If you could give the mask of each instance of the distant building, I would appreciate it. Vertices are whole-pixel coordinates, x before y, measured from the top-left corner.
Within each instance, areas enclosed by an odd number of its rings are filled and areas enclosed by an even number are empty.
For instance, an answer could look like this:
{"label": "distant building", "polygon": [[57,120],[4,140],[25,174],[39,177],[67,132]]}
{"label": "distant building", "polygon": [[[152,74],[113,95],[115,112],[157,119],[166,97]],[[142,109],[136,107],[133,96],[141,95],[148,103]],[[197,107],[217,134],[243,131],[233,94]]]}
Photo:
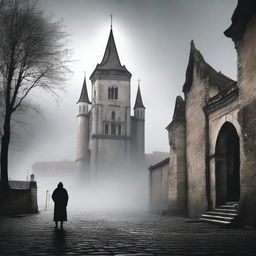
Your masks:
{"label": "distant building", "polygon": [[37,162],[32,165],[32,172],[35,176],[36,180],[47,179],[51,179],[56,178],[61,180],[62,179],[68,179],[76,177],[77,173],[76,172],[76,163],[73,161],[64,160],[62,161],[52,161],[46,162],[48,161],[41,162]]}
{"label": "distant building", "polygon": [[131,94],[131,86],[130,84],[131,74],[124,65],[121,65],[115,43],[112,29],[111,29],[103,58],[100,64],[97,64],[95,69],[90,77],[92,85],[92,96],[90,101],[88,96],[86,84],[86,79],[84,79],[80,97],[78,101],[78,114],[77,118],[78,122],[77,145],[77,168],[81,175],[80,179],[84,184],[90,180],[95,181],[106,181],[107,178],[117,176],[123,172],[128,172],[136,167],[144,165],[144,145],[145,137],[144,133],[145,127],[145,109],[141,95],[140,86],[138,86],[136,101],[134,107],[134,116],[130,116],[131,108],[130,96]]}
{"label": "distant building", "polygon": [[[170,158],[150,168],[151,197],[150,202],[151,212],[167,212],[175,214],[186,214],[191,217],[198,217],[205,212],[221,205],[228,204],[226,208],[237,202],[241,219],[246,224],[256,224],[256,173],[255,169],[256,163],[256,75],[255,71],[256,63],[256,1],[239,0],[238,5],[232,17],[232,24],[229,29],[225,31],[225,35],[233,39],[238,55],[238,78],[237,82],[214,70],[204,59],[192,42],[186,74],[186,79],[183,88],[184,100],[179,95],[177,98],[172,122],[168,126],[170,150]],[[225,223],[225,217],[218,219]]]}

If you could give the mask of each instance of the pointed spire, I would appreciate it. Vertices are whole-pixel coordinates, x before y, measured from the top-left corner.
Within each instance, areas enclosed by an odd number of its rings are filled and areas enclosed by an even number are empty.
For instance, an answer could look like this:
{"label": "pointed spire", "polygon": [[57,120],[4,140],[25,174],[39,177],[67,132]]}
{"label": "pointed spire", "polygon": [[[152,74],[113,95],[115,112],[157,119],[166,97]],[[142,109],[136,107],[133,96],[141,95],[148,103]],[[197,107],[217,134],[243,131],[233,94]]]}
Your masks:
{"label": "pointed spire", "polygon": [[86,76],[84,76],[84,80],[81,93],[80,96],[80,97],[77,103],[81,102],[85,102],[86,103],[91,104],[91,102],[89,100],[87,89],[86,80]]}
{"label": "pointed spire", "polygon": [[144,108],[145,110],[145,107],[144,107],[141,95],[140,88],[140,81],[139,79],[138,86],[138,87],[136,99],[134,107],[134,109],[137,108]]}
{"label": "pointed spire", "polygon": [[126,69],[125,65],[122,65],[120,61],[115,42],[113,34],[112,26],[111,28],[106,48],[104,54],[103,58],[100,64],[97,64],[97,65],[94,71],[90,77],[90,79],[92,79],[96,76],[103,76],[104,74],[109,75],[110,72],[118,72],[118,74],[123,75],[130,78],[131,77],[131,73]]}
{"label": "pointed spire", "polygon": [[104,66],[104,68],[122,69],[122,65],[121,65],[120,61],[114,40],[113,31],[111,27],[110,34],[108,40],[108,41],[103,58],[100,64],[102,66]]}

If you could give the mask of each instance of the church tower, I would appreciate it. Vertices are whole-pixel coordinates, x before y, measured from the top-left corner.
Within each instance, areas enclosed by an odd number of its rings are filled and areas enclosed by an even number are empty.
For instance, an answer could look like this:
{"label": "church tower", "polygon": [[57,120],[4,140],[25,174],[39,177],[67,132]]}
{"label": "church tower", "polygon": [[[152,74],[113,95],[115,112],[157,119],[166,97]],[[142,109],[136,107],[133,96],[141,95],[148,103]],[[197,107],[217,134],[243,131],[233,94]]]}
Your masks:
{"label": "church tower", "polygon": [[130,85],[131,73],[127,70],[125,66],[121,64],[114,39],[112,28],[111,28],[107,44],[103,58],[100,64],[97,64],[95,69],[90,77],[92,84],[91,134],[90,137],[91,163],[91,175],[92,179],[101,180],[107,178],[110,174],[117,173],[127,168],[130,157],[131,118],[130,115]]}
{"label": "church tower", "polygon": [[89,129],[90,131],[89,124],[90,126],[89,105],[92,103],[89,101],[86,83],[86,77],[84,77],[84,80],[81,92],[80,97],[77,103],[78,104],[77,127],[78,127],[77,134],[77,161],[76,159],[77,168],[79,175],[79,179],[84,183],[89,183],[90,175],[90,162],[89,139]]}
{"label": "church tower", "polygon": [[78,121],[77,165],[82,181],[86,180],[90,180],[90,184],[115,184],[120,184],[119,181],[136,173],[145,168],[144,163],[145,109],[141,95],[140,86],[138,86],[137,95],[134,110],[134,116],[131,116],[131,104],[130,100],[131,94],[131,85],[130,87],[131,74],[124,65],[121,64],[114,39],[112,27],[111,28],[105,51],[101,63],[97,64],[90,78],[92,85],[92,92],[91,102],[89,101],[85,79],[78,103],[79,108]]}

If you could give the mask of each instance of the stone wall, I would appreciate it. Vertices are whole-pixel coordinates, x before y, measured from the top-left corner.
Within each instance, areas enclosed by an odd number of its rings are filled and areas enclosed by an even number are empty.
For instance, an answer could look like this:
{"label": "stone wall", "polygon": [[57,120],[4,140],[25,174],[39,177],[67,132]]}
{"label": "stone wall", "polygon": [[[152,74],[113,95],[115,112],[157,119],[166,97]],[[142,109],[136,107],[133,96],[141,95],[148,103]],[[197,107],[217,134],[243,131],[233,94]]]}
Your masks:
{"label": "stone wall", "polygon": [[0,188],[0,215],[26,214],[31,213],[37,213],[38,211],[37,200],[37,187],[36,182],[32,181],[30,182],[14,181],[10,181],[10,188],[9,190],[5,192]]}
{"label": "stone wall", "polygon": [[244,144],[241,153],[241,201],[240,199],[241,216],[245,223],[256,224],[256,183],[256,125],[256,74],[255,70],[256,66],[256,18],[254,15],[248,23],[241,39],[237,44],[238,60],[238,84],[240,91],[239,99],[240,103],[240,110],[238,114],[238,120],[241,128]]}
{"label": "stone wall", "polygon": [[178,214],[187,215],[187,185],[186,162],[186,157],[185,151],[186,153],[185,137],[186,133],[185,132],[185,121],[178,121],[172,123],[168,129],[169,134],[170,152],[169,172],[168,199],[168,212],[175,215]]}
{"label": "stone wall", "polygon": [[149,206],[150,212],[157,214],[161,214],[167,211],[168,209],[168,196],[169,166],[169,158],[168,158],[156,165],[149,168],[149,179],[150,189],[149,202]]}
{"label": "stone wall", "polygon": [[187,159],[186,163],[187,167],[188,191],[188,213],[190,217],[198,217],[199,215],[207,210],[206,181],[206,165],[205,161],[206,157],[206,119],[205,114],[203,110],[204,105],[206,96],[206,81],[201,78],[198,72],[196,67],[194,67],[193,72],[193,80],[192,85],[188,93],[185,94],[185,101],[186,131],[186,155]]}

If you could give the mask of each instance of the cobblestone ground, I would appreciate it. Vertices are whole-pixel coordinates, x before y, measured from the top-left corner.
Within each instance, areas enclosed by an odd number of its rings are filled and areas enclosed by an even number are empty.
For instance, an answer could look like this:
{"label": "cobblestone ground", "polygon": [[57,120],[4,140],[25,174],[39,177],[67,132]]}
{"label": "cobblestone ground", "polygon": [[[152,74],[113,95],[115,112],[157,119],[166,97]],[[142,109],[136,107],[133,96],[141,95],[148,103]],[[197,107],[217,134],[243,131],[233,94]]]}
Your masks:
{"label": "cobblestone ground", "polygon": [[54,229],[54,224],[52,221],[52,212],[41,212],[41,214],[11,217],[0,217],[0,256],[23,255],[134,255],[138,255],[142,256],[151,255],[233,255],[256,255],[256,229],[226,229],[212,225],[198,222],[187,218],[165,217],[161,217],[144,214],[99,214],[85,213],[69,214],[69,220],[66,224],[63,231]]}

